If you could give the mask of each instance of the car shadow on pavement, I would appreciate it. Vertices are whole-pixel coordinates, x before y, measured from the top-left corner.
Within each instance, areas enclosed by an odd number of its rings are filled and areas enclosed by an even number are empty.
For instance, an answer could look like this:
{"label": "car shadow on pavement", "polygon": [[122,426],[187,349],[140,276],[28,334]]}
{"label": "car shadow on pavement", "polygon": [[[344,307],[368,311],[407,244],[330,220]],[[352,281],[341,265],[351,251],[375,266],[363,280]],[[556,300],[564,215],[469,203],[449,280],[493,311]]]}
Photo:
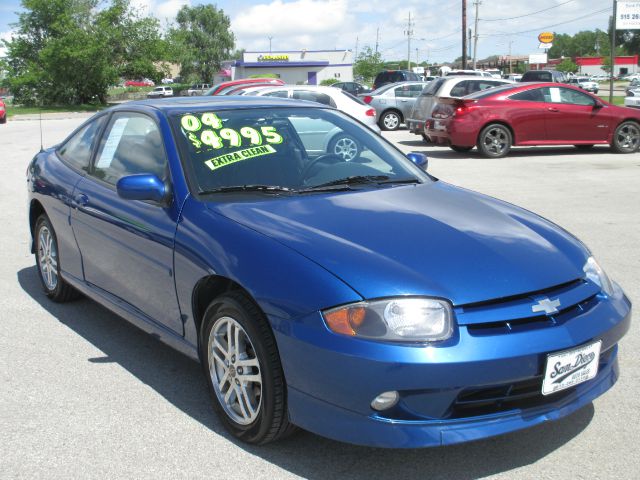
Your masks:
{"label": "car shadow on pavement", "polygon": [[476,148],[467,152],[456,152],[450,149],[442,150],[435,150],[429,147],[446,147],[443,145],[426,144],[420,141],[399,141],[400,144],[411,147],[417,147],[416,152],[423,153],[428,157],[447,159],[470,158],[475,158],[479,160],[507,160],[520,157],[537,156],[543,157],[546,156],[577,156],[581,157],[590,156],[595,156],[611,152],[607,145],[597,146],[588,150],[580,150],[574,147],[569,146],[559,147],[515,147],[504,157],[500,159],[490,159],[480,154]]}
{"label": "car shadow on pavement", "polygon": [[355,446],[330,440],[302,431],[283,441],[265,446],[253,446],[242,443],[228,435],[209,404],[209,395],[198,364],[133,326],[96,303],[85,298],[66,304],[58,304],[49,300],[42,291],[35,266],[19,270],[17,276],[22,289],[34,300],[59,321],[104,353],[104,357],[87,359],[93,363],[115,362],[192,418],[245,451],[296,475],[311,479],[342,478],[346,477],[355,479],[390,478],[414,479],[437,478],[473,479],[507,471],[533,463],[566,444],[588,426],[594,414],[594,406],[590,404],[571,415],[560,420],[539,425],[530,429],[493,438],[459,445],[427,449],[393,450]]}

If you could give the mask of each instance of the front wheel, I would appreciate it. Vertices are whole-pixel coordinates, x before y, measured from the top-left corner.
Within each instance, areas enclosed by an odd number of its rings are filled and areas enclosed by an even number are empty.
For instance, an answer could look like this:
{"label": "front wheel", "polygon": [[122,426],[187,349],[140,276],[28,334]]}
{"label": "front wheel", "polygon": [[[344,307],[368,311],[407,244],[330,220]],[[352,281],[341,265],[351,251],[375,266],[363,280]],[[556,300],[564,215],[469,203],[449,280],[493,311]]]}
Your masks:
{"label": "front wheel", "polygon": [[389,111],[384,113],[381,117],[379,121],[379,125],[381,129],[389,131],[393,131],[398,129],[402,121],[401,117],[399,113],[395,111]]}
{"label": "front wheel", "polygon": [[204,314],[201,359],[215,408],[226,428],[237,438],[252,444],[265,444],[283,437],[294,431],[295,427],[288,420],[285,380],[273,334],[264,315],[250,299],[238,292],[232,292],[215,300]]}
{"label": "front wheel", "polygon": [[60,261],[56,235],[47,216],[43,214],[37,219],[34,231],[35,239],[35,253],[38,272],[45,294],[52,300],[56,302],[61,303],[73,300],[79,296],[79,292],[61,278],[60,273]]}
{"label": "front wheel", "polygon": [[614,152],[619,153],[635,153],[640,147],[640,124],[633,121],[625,121],[618,126],[615,131],[611,147]]}
{"label": "front wheel", "polygon": [[490,124],[482,130],[478,138],[477,148],[485,156],[493,158],[500,158],[505,156],[509,152],[512,145],[512,138],[510,130],[505,126],[501,124]]}

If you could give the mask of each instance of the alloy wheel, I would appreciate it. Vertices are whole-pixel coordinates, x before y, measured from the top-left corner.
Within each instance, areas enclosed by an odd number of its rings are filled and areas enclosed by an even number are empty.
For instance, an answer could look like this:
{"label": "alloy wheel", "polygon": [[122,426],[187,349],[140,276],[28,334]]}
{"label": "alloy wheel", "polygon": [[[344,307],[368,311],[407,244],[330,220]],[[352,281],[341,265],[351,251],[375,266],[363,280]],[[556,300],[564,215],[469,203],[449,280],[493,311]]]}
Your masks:
{"label": "alloy wheel", "polygon": [[46,288],[51,291],[56,289],[58,282],[58,258],[56,242],[50,230],[43,224],[38,233],[38,263]]}
{"label": "alloy wheel", "polygon": [[348,137],[341,137],[336,141],[333,149],[333,153],[342,157],[346,161],[353,160],[357,156],[358,152],[358,146],[356,142],[352,138]]}
{"label": "alloy wheel", "polygon": [[500,156],[509,148],[509,139],[507,134],[503,128],[495,127],[488,130],[483,137],[482,141],[487,152],[493,156]]}
{"label": "alloy wheel", "polygon": [[391,112],[384,115],[383,122],[384,127],[388,130],[393,130],[397,129],[400,123],[400,119],[398,115],[395,113]]}
{"label": "alloy wheel", "polygon": [[241,325],[231,317],[225,316],[218,319],[213,326],[208,339],[209,359],[209,372],[216,395],[226,414],[235,422],[241,425],[248,425],[255,421],[259,414],[262,400],[262,378],[259,362],[253,345],[247,333]]}
{"label": "alloy wheel", "polygon": [[636,150],[640,144],[640,128],[635,124],[631,122],[627,122],[622,125],[617,129],[616,134],[616,139],[619,146],[626,151],[632,152]]}

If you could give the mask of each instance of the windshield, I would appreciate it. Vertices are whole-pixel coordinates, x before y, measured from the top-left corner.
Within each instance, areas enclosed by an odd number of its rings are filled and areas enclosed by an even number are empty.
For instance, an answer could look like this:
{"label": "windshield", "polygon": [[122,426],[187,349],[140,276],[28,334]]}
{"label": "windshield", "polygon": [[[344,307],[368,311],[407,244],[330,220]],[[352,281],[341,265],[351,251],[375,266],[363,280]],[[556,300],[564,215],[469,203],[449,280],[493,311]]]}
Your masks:
{"label": "windshield", "polygon": [[196,193],[213,193],[231,189],[244,190],[307,192],[317,187],[340,184],[342,189],[392,186],[394,182],[401,184],[429,182],[429,177],[377,134],[338,111],[320,108],[261,108],[230,110],[213,110],[210,105],[176,114],[171,117],[190,183]]}
{"label": "windshield", "polygon": [[439,78],[437,79],[432,81],[425,86],[421,93],[421,96],[432,96],[436,94],[436,93],[439,89],[446,79],[444,78]]}

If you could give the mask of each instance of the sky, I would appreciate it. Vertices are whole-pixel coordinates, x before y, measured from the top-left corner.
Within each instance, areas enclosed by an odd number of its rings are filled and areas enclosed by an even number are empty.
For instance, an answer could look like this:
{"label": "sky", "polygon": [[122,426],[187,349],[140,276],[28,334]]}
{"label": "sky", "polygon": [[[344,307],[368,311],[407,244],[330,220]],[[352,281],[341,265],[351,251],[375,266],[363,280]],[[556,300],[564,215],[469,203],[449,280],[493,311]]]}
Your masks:
{"label": "sky", "polygon": [[[407,59],[408,46],[406,34],[409,14],[412,22],[411,61],[445,62],[453,60],[461,55],[461,0],[221,0],[217,1],[189,0],[130,0],[141,12],[157,17],[164,26],[169,25],[182,5],[214,4],[230,17],[232,30],[236,38],[236,47],[252,51],[268,51],[270,36],[272,51],[299,50],[349,49],[360,52],[365,45],[375,49],[377,34],[379,50],[385,60]],[[508,55],[510,48],[513,55],[526,55],[539,52],[537,34],[544,31],[572,34],[582,30],[606,29],[612,10],[612,0],[481,0],[478,6],[478,33],[477,54],[478,60],[493,55]],[[0,39],[9,39],[21,5],[19,0],[0,0]],[[474,0],[468,0],[468,28],[474,26],[475,16]]]}

